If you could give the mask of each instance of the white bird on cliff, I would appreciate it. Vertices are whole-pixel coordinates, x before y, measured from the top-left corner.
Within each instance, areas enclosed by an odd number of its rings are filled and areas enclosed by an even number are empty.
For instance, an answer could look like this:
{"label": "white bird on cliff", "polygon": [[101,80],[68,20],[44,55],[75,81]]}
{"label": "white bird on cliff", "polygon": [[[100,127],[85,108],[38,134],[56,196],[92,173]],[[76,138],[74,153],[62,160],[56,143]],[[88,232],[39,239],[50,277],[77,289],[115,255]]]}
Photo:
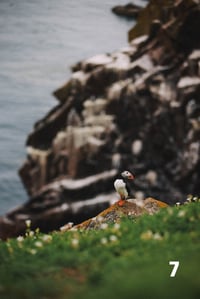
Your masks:
{"label": "white bird on cliff", "polygon": [[134,175],[130,172],[126,170],[121,173],[121,176],[125,179],[116,179],[114,183],[114,187],[116,191],[120,196],[120,200],[118,201],[118,205],[121,206],[123,206],[125,202],[129,195],[129,189],[124,180],[127,182],[130,180],[134,180]]}

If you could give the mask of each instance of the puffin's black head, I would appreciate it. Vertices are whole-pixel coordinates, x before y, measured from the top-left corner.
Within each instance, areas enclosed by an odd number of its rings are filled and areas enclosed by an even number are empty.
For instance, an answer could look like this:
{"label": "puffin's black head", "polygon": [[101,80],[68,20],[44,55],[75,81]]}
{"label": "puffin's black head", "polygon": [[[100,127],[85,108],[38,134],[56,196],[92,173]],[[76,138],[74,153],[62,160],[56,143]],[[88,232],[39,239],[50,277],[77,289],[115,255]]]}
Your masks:
{"label": "puffin's black head", "polygon": [[124,179],[133,180],[134,180],[135,177],[134,176],[132,173],[126,170],[122,172],[121,175]]}

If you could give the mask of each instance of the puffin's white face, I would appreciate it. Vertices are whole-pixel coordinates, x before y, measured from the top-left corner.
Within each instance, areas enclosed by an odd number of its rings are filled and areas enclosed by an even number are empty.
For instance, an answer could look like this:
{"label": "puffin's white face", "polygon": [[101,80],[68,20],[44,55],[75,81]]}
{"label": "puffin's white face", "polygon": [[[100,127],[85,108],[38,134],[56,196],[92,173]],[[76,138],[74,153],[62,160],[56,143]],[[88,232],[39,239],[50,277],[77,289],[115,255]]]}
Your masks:
{"label": "puffin's white face", "polygon": [[124,171],[121,173],[122,177],[126,179],[133,180],[134,179],[134,175],[130,172],[126,170],[127,171]]}

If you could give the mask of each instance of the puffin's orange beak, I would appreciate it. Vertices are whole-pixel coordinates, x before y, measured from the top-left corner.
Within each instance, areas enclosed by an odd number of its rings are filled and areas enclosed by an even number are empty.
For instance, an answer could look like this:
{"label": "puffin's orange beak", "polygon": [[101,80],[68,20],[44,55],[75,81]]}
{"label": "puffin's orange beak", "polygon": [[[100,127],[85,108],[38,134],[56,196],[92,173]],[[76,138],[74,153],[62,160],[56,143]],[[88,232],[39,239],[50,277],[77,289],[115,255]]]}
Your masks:
{"label": "puffin's orange beak", "polygon": [[136,177],[132,174],[131,173],[128,177],[129,180],[134,180],[135,178]]}

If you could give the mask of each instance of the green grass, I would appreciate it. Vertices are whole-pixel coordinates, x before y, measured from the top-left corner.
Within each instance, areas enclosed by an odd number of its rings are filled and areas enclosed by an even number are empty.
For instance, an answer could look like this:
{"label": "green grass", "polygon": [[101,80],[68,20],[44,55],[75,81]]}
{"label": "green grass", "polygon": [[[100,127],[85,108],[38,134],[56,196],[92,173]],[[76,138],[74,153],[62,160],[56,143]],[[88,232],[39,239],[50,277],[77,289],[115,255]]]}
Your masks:
{"label": "green grass", "polygon": [[[56,298],[61,299],[67,298],[80,299],[100,298],[119,299],[143,298],[154,299],[183,298],[187,299],[200,298],[200,203],[193,203],[186,206],[167,208],[152,216],[145,215],[134,221],[130,219],[122,219],[120,226],[114,225],[98,231],[77,231],[62,233],[57,232],[47,235],[36,233],[32,236],[28,236],[22,241],[13,239],[6,242],[0,242],[0,299]],[[169,277],[173,267],[169,265],[169,261],[179,261],[180,264],[175,277]]]}

